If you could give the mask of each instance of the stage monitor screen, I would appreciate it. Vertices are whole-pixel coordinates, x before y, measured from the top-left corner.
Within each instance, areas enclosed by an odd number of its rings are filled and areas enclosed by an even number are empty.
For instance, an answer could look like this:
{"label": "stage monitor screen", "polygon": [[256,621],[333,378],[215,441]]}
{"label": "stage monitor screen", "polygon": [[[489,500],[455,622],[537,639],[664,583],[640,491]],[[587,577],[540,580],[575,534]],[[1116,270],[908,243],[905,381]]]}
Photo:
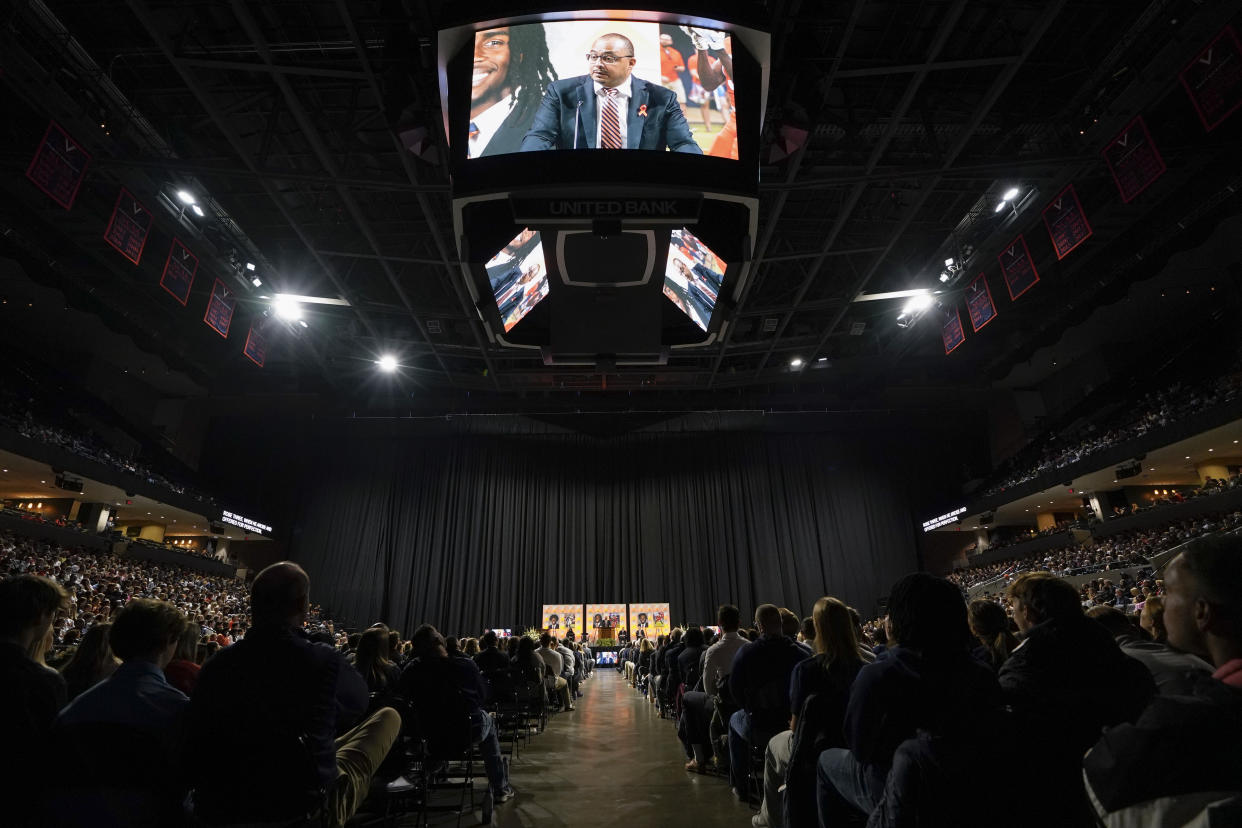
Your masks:
{"label": "stage monitor screen", "polygon": [[617,663],[617,652],[601,652],[596,655],[596,665],[608,665],[615,666]]}
{"label": "stage monitor screen", "polygon": [[663,294],[701,329],[706,331],[723,282],[726,264],[686,228],[672,230],[666,266]]}
{"label": "stage monitor screen", "polygon": [[549,292],[550,288],[548,275],[540,233],[526,228],[501,249],[485,266],[505,333],[515,327]]}
{"label": "stage monitor screen", "polygon": [[627,20],[570,20],[493,26],[475,31],[470,83],[471,103],[467,138],[467,158],[546,150],[635,149],[678,152],[738,159],[732,40],[724,30]]}

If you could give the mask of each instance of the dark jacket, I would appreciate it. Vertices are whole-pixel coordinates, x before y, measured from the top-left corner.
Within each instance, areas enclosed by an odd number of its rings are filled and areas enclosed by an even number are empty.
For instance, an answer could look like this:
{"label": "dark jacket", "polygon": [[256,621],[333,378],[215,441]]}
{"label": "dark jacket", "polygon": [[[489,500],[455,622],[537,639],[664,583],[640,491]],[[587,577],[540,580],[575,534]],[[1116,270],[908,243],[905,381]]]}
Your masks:
{"label": "dark jacket", "polygon": [[13,825],[24,825],[30,816],[27,810],[38,798],[56,762],[49,735],[58,712],[65,705],[67,696],[65,680],[59,673],[35,662],[16,644],[0,643],[0,721],[6,753],[11,771],[0,775],[0,789],[5,795],[6,819],[13,819]]}
{"label": "dark jacket", "polygon": [[[537,111],[531,128],[521,144],[521,151],[554,149],[595,148],[598,116],[597,97],[591,76],[584,75],[555,81],[549,85]],[[631,76],[632,91],[627,114],[627,148],[632,149],[657,150],[670,149],[677,152],[704,154],[695,141],[675,94],[659,85]]]}
{"label": "dark jacket", "polygon": [[684,683],[687,691],[694,690],[699,681],[701,674],[702,657],[707,648],[701,647],[685,647],[678,657],[678,673],[682,683]]}
{"label": "dark jacket", "polygon": [[338,779],[335,737],[356,722],[368,705],[367,683],[339,652],[326,644],[312,643],[302,631],[280,626],[254,626],[242,641],[222,650],[204,664],[187,712],[187,739],[185,759],[195,785],[197,806],[210,818],[262,819],[295,816],[305,810],[304,793],[317,787],[328,788]]}
{"label": "dark jacket", "polygon": [[1157,696],[1134,724],[1121,724],[1105,732],[1083,761],[1086,777],[1098,801],[1111,812],[1151,799],[1205,791],[1242,791],[1242,689],[1230,687],[1210,676],[1198,674],[1187,696]]}
{"label": "dark jacket", "polygon": [[474,661],[482,673],[494,671],[507,670],[510,668],[510,662],[507,656],[495,647],[486,647],[474,656]]}
{"label": "dark jacket", "polygon": [[805,654],[788,636],[776,635],[762,637],[741,647],[735,655],[730,670],[729,691],[733,699],[740,703],[751,717],[752,725],[757,724],[774,733],[787,727],[790,715],[788,690],[791,676],[796,665],[807,658]]}

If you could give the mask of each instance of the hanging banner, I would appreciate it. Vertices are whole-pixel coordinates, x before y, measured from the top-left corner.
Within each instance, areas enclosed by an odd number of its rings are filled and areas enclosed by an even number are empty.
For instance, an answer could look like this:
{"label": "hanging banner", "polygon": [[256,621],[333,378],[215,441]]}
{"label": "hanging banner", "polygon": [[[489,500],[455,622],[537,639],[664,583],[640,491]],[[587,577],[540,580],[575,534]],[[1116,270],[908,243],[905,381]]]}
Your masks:
{"label": "hanging banner", "polygon": [[671,631],[670,616],[670,605],[666,603],[638,603],[629,605],[630,635],[632,641],[643,637],[654,639],[659,636],[667,634]]}
{"label": "hanging banner", "polygon": [[106,241],[135,265],[139,264],[153,221],[153,216],[129,191],[122,187],[120,191],[104,235]]}
{"label": "hanging banner", "polygon": [[586,619],[588,623],[588,632],[591,643],[606,647],[617,646],[617,633],[628,624],[626,617],[626,604],[586,604]]}
{"label": "hanging banner", "polygon": [[1216,36],[1190,63],[1180,74],[1179,78],[1197,112],[1206,131],[1211,131],[1242,105],[1242,46],[1233,28],[1230,24]]}
{"label": "hanging banner", "polygon": [[1011,300],[1016,300],[1039,281],[1039,277],[1031,258],[1024,237],[1020,234],[1010,245],[1001,251],[998,258]]}
{"label": "hanging banner", "polygon": [[1093,234],[1072,183],[1057,195],[1043,210],[1043,219],[1059,261]]}
{"label": "hanging banner", "polygon": [[996,310],[985,275],[981,274],[971,282],[966,291],[966,302],[973,331],[977,332],[995,318]]}
{"label": "hanging banner", "polygon": [[1150,135],[1144,120],[1140,114],[1103,150],[1103,155],[1124,202],[1128,203],[1139,195],[1166,171],[1166,166]]}
{"label": "hanging banner", "polygon": [[187,304],[198,266],[198,259],[178,239],[174,237],[161,279],[160,285],[184,306]]}
{"label": "hanging banner", "polygon": [[51,121],[26,172],[26,177],[55,202],[67,210],[71,208],[85,175],[92,156],[54,121]]}
{"label": "hanging banner", "polygon": [[211,294],[204,319],[205,323],[223,337],[227,338],[236,303],[236,298],[233,292],[229,290],[221,280],[216,278]]}
{"label": "hanging banner", "polygon": [[965,338],[959,310],[954,308],[952,314],[942,327],[942,337],[946,355],[950,354],[963,343]]}
{"label": "hanging banner", "polygon": [[260,368],[264,366],[266,349],[266,337],[252,324],[250,328],[244,348],[244,354]]}
{"label": "hanging banner", "polygon": [[543,606],[542,624],[541,629],[551,634],[558,639],[563,638],[569,630],[573,630],[578,639],[585,633],[585,620],[582,612],[583,604],[552,604]]}

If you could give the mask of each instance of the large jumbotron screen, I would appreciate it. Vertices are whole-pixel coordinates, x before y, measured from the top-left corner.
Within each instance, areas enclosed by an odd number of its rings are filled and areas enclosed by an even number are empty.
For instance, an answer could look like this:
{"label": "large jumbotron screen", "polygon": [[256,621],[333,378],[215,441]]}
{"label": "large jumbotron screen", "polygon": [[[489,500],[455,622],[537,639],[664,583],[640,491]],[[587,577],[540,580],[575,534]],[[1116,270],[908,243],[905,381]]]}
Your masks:
{"label": "large jumbotron screen", "polygon": [[475,31],[471,81],[471,103],[467,137],[469,158],[552,149],[634,149],[665,150],[738,159],[731,37],[725,31],[691,26],[620,20],[573,20],[509,25],[499,24]]}

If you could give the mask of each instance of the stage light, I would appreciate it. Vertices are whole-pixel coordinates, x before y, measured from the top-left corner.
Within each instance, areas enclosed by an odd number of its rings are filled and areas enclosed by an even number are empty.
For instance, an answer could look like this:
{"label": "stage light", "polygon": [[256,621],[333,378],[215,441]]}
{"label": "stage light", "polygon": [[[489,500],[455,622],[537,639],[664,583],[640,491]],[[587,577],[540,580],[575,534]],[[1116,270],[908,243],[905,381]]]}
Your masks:
{"label": "stage light", "polygon": [[946,258],[944,262],[945,266],[950,268],[953,267],[955,260],[951,257]]}
{"label": "stage light", "polygon": [[192,204],[191,208],[195,214],[199,217],[204,217],[205,215],[204,211],[196,204]]}
{"label": "stage light", "polygon": [[248,261],[245,266],[246,270],[254,272],[256,269],[256,265]]}
{"label": "stage light", "polygon": [[258,276],[254,276],[251,281],[255,288],[262,286],[262,281]]}
{"label": "stage light", "polygon": [[942,283],[946,283],[949,281],[950,277],[948,273],[942,271],[939,276],[939,281]]}
{"label": "stage light", "polygon": [[825,357],[819,357],[816,362],[822,363],[827,362],[829,358]]}
{"label": "stage light", "polygon": [[398,362],[396,357],[390,354],[384,354],[375,362],[380,370],[386,373],[391,373],[396,371],[398,367]]}
{"label": "stage light", "polygon": [[304,328],[308,328],[308,325],[305,320],[298,320],[299,324]]}
{"label": "stage light", "polygon": [[290,322],[302,320],[302,308],[299,302],[291,298],[278,295],[273,301],[271,307],[278,317]]}
{"label": "stage light", "polygon": [[795,357],[790,360],[790,366],[794,368],[800,367],[804,364],[802,358],[798,357]]}
{"label": "stage light", "polygon": [[926,310],[931,307],[934,301],[933,297],[928,293],[912,296],[903,308],[903,314],[909,314],[918,313]]}
{"label": "stage light", "polygon": [[1011,188],[1004,193],[1002,197],[1004,201],[1008,202],[1014,200],[1019,194],[1019,189],[1015,187]]}
{"label": "stage light", "polygon": [[994,212],[997,213],[1001,212],[1006,208],[1007,202],[1002,200],[995,205]]}
{"label": "stage light", "polygon": [[178,190],[176,194],[179,200],[186,205],[193,205],[197,202],[195,196],[187,190]]}

